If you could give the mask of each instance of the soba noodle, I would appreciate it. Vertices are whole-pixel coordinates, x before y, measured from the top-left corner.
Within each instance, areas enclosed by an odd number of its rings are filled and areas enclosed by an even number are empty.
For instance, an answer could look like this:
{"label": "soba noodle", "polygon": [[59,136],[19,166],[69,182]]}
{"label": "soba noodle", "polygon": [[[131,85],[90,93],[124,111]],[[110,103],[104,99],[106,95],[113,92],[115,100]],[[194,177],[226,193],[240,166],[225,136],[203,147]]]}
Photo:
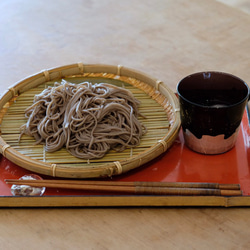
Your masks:
{"label": "soba noodle", "polygon": [[75,84],[63,80],[60,84],[57,84],[53,87],[49,87],[34,97],[34,104],[25,111],[25,115],[28,119],[26,124],[21,127],[21,135],[26,134],[34,137],[37,142],[45,144],[45,150],[49,152],[53,152],[58,150],[65,146],[68,151],[76,157],[86,159],[101,158],[111,149],[118,151],[122,151],[127,147],[134,147],[140,144],[140,139],[147,129],[138,121],[139,111],[139,102],[128,90],[105,83],[93,84],[86,82]]}

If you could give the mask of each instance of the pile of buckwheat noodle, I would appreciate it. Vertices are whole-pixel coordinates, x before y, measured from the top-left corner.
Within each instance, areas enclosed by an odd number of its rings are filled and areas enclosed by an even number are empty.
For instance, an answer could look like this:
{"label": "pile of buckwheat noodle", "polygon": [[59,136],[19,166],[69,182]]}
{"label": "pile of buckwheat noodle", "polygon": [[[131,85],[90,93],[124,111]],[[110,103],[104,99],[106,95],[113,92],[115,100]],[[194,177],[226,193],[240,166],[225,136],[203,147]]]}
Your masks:
{"label": "pile of buckwheat noodle", "polygon": [[54,87],[49,87],[34,97],[34,103],[25,111],[25,115],[28,119],[26,124],[21,127],[21,135],[26,134],[34,137],[37,144],[41,143],[45,144],[45,150],[49,152],[53,152],[58,150],[65,146],[68,151],[76,157],[86,159],[101,158],[111,149],[121,152],[127,147],[134,147],[140,144],[140,139],[146,131],[145,126],[139,122],[138,117],[140,115],[138,110],[139,102],[129,90],[104,83],[94,84],[87,82],[75,84],[62,80],[62,83],[56,83]]}

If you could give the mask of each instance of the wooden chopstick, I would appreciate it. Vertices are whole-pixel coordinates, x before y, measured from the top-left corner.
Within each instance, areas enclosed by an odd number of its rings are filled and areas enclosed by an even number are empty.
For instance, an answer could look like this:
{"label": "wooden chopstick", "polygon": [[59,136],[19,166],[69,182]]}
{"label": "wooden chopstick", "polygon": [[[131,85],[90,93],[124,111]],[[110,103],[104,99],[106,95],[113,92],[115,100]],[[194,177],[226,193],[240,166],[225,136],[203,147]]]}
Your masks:
{"label": "wooden chopstick", "polygon": [[[236,190],[240,190],[240,184],[229,184],[209,183],[187,182],[161,182],[139,181],[132,182],[128,181],[97,181],[75,180],[60,180],[48,179],[44,179],[42,180],[25,180],[27,182],[32,183],[39,183],[43,184],[47,183],[64,184],[85,185],[101,185],[106,186],[104,185],[113,186],[134,186],[155,187],[166,187],[187,188],[198,188],[217,189]],[[10,184],[10,182],[20,182],[24,181],[24,180],[12,179],[8,179],[4,180]]]}
{"label": "wooden chopstick", "polygon": [[[165,183],[165,186],[161,184],[163,182],[123,182],[101,181],[88,181],[66,180],[18,180],[8,179],[5,180],[7,184],[26,185],[37,187],[57,188],[70,189],[74,189],[90,191],[104,191],[125,193],[134,194],[169,195],[212,195],[233,196],[237,196],[242,195],[242,191],[239,188],[239,184],[230,184],[231,189],[225,189],[224,184],[220,184],[213,187],[210,187],[214,185],[209,185],[205,186],[203,183],[198,183],[194,185],[196,183]],[[198,184],[201,185],[197,188]],[[220,189],[221,185],[222,185],[222,189]],[[206,183],[209,184],[214,184],[212,183]]]}

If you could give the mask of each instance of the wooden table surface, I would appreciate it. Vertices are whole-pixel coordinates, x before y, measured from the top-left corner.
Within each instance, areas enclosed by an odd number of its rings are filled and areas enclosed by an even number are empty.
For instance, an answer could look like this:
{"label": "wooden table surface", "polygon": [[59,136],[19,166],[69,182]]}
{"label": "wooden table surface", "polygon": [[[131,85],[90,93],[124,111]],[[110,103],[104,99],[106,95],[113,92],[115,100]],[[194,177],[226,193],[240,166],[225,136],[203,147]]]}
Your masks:
{"label": "wooden table surface", "polygon": [[[1,10],[0,21],[0,60],[1,92],[19,80],[44,69],[78,62],[89,63],[119,64],[145,72],[163,81],[174,90],[179,80],[188,74],[199,71],[210,70],[230,72],[250,83],[250,16],[248,11],[241,10],[250,6],[240,1],[240,9],[234,1],[229,1],[232,5],[225,5],[225,1],[173,0],[129,0],[125,1],[117,0],[90,1],[86,0],[45,0],[41,1],[25,0],[1,0],[0,5]],[[16,209],[12,208],[0,209],[0,249],[148,249],[248,249],[250,242],[250,208],[138,208],[56,208]]]}

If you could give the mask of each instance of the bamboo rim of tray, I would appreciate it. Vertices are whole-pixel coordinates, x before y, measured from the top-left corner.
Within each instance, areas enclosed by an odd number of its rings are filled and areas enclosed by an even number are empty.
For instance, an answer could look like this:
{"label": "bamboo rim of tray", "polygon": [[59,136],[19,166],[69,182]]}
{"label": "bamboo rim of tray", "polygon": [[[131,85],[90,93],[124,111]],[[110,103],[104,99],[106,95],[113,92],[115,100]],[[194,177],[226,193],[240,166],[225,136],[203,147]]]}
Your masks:
{"label": "bamboo rim of tray", "polygon": [[26,92],[52,81],[58,81],[65,78],[69,78],[73,79],[79,77],[99,77],[104,78],[117,79],[130,84],[146,93],[147,97],[156,101],[163,109],[169,122],[167,133],[161,135],[161,138],[141,152],[138,153],[124,159],[118,160],[114,157],[107,161],[97,163],[82,162],[75,164],[67,164],[51,162],[47,162],[42,160],[38,160],[18,151],[6,140],[4,140],[3,131],[1,131],[0,138],[0,153],[10,161],[28,170],[45,175],[56,177],[69,178],[89,178],[110,177],[114,175],[119,175],[139,167],[148,162],[154,159],[169,149],[178,135],[180,127],[179,103],[177,97],[165,83],[146,74],[120,65],[116,66],[99,64],[89,64],[78,63],[49,69],[28,77],[18,82],[5,91],[0,100],[0,123],[2,126],[2,121],[8,112],[8,109],[17,98]]}

